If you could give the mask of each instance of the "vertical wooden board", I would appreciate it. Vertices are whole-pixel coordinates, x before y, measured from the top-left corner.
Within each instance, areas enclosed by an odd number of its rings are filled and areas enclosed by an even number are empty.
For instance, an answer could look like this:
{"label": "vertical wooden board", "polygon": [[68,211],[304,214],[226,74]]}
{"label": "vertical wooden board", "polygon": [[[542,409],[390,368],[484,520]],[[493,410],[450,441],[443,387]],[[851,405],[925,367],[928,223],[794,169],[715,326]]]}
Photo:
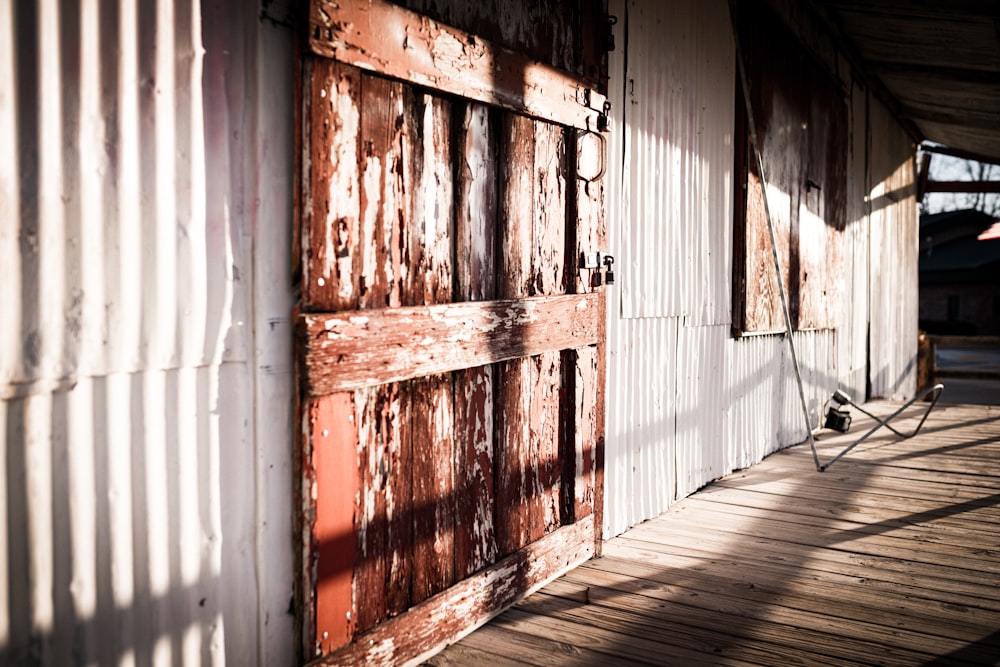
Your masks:
{"label": "vertical wooden board", "polygon": [[403,247],[407,253],[406,264],[405,290],[409,295],[408,305],[443,303],[452,301],[452,248],[455,231],[455,203],[451,137],[451,105],[447,100],[424,93],[416,93],[412,109],[413,137],[411,142],[413,177],[413,189],[410,194],[411,221],[408,242]]}
{"label": "vertical wooden board", "polygon": [[[534,205],[532,243],[532,281],[535,293],[547,295],[566,293],[567,284],[567,157],[563,128],[536,120],[534,124],[535,143],[534,168]],[[559,431],[559,402],[561,383],[561,353],[555,352],[534,357],[533,386],[531,406],[531,438],[526,467],[530,471],[531,495],[530,540],[534,541],[560,525],[560,485],[561,473]]]}
{"label": "vertical wooden board", "polygon": [[[528,358],[498,364],[496,368],[496,467],[496,533],[498,556],[506,556],[529,543],[531,516],[540,516],[540,510],[531,511],[532,490],[539,487],[532,474],[535,468],[531,453],[531,426],[530,421],[533,362]],[[532,295],[532,239],[535,196],[534,177],[535,138],[533,123],[530,119],[504,112],[501,122],[499,146],[500,177],[497,284],[497,297],[514,298]]]}
{"label": "vertical wooden board", "polygon": [[[788,51],[789,35],[785,29],[761,16],[754,15],[749,19],[753,24],[744,31],[745,56],[749,61],[747,72],[751,90],[750,94],[760,151],[767,181],[768,203],[775,231],[777,251],[781,262],[781,279],[794,326],[798,318],[800,260],[798,248],[800,192],[804,186],[804,157],[809,119],[801,58]],[[777,331],[785,328],[780,298],[779,284],[775,276],[770,237],[756,156],[751,146],[748,162],[746,225],[746,315],[745,330],[751,332]]]}
{"label": "vertical wooden board", "polygon": [[838,316],[842,308],[841,302],[846,291],[843,254],[843,231],[846,226],[846,164],[850,141],[847,130],[847,110],[840,91],[816,71],[804,80],[809,82],[809,120],[807,132],[807,158],[804,163],[806,169],[800,216],[800,240],[802,261],[800,267],[800,328],[832,328],[838,325]]}
{"label": "vertical wooden board", "polygon": [[566,289],[567,171],[566,149],[563,128],[537,120],[534,124],[535,144],[533,189],[535,198],[534,207],[531,255],[531,268],[534,293],[545,295],[564,294]]}
{"label": "vertical wooden board", "polygon": [[[455,549],[456,579],[464,578],[495,562],[497,549],[494,525],[494,424],[493,367],[486,366],[454,373],[455,425]],[[457,163],[455,172],[456,186],[455,242],[456,246],[456,300],[487,300],[495,297],[494,246],[497,210],[497,148],[489,107],[476,103],[465,103],[455,107]]]}
{"label": "vertical wooden board", "polygon": [[359,485],[358,434],[352,393],[341,393],[314,399],[307,404],[308,426],[312,450],[313,482],[310,495],[315,508],[315,518],[312,530],[315,558],[315,640],[325,653],[351,642],[355,630],[352,587],[356,552],[355,518],[358,511]]}
{"label": "vertical wooden board", "polygon": [[[563,357],[572,359],[570,368],[564,370],[564,377],[573,376],[573,382],[567,385],[565,391],[574,393],[572,400],[574,427],[570,440],[562,443],[566,464],[571,463],[575,472],[572,486],[573,512],[575,522],[592,513],[595,533],[595,553],[600,555],[603,538],[603,514],[604,504],[603,481],[605,413],[604,408],[604,396],[606,364],[606,324],[607,296],[605,290],[618,287],[606,287],[600,291],[600,305],[599,342],[597,346],[574,350]],[[605,190],[607,177],[603,176],[589,183],[573,182],[576,187],[570,188],[572,217],[577,223],[574,235],[575,248],[573,260],[584,250],[607,247],[607,221],[605,213]],[[590,278],[574,268],[578,290],[589,291]],[[572,445],[572,454],[566,451]]]}
{"label": "vertical wooden board", "polygon": [[497,293],[498,298],[518,298],[536,294],[532,280],[532,241],[535,195],[534,179],[535,137],[533,120],[510,113],[503,113],[501,122],[499,159],[500,163],[499,229],[498,239],[499,243]]}
{"label": "vertical wooden board", "polygon": [[400,241],[393,236],[402,233],[404,201],[407,173],[403,168],[401,151],[407,131],[403,106],[404,88],[402,84],[366,74],[362,85],[361,153],[361,184],[360,207],[361,217],[359,243],[354,249],[355,257],[354,267],[358,274],[359,308],[381,308],[400,305],[399,287],[400,255],[392,252],[392,246]]}
{"label": "vertical wooden board", "polygon": [[412,588],[414,605],[443,590],[455,582],[454,537],[454,495],[455,491],[454,466],[452,454],[453,419],[450,389],[451,376],[433,376],[412,381],[412,399],[409,423],[409,434],[413,455],[413,573]]}
{"label": "vertical wooden board", "polygon": [[488,106],[476,103],[468,103],[460,106],[461,111],[456,113],[457,136],[456,201],[456,299],[461,300],[486,300],[496,298],[496,289],[494,253],[497,213],[497,147],[491,113]]}
{"label": "vertical wooden board", "polygon": [[358,632],[367,630],[388,616],[409,606],[409,557],[412,540],[410,524],[411,466],[407,465],[410,454],[404,445],[403,420],[405,395],[397,383],[355,391],[360,455],[360,513],[356,526],[358,534],[358,560],[355,575],[355,613]]}
{"label": "vertical wooden board", "polygon": [[307,71],[309,79],[304,86],[308,91],[305,121],[308,127],[303,148],[302,222],[303,280],[302,293],[304,310],[352,310],[358,305],[358,285],[353,256],[359,242],[360,196],[359,152],[361,77],[359,70],[324,59],[311,59]]}
{"label": "vertical wooden board", "polygon": [[497,552],[494,519],[494,430],[493,367],[485,366],[454,373],[455,419],[455,579],[462,579],[496,562]]}
{"label": "vertical wooden board", "polygon": [[532,480],[532,463],[529,458],[531,394],[533,387],[531,375],[534,364],[530,359],[520,359],[496,364],[495,416],[496,432],[495,466],[496,500],[495,529],[498,557],[511,554],[529,543],[531,516],[540,514],[531,510],[531,492],[537,486]]}
{"label": "vertical wooden board", "polygon": [[[451,104],[444,99],[416,91],[410,106],[409,167],[412,172],[412,186],[408,192],[409,221],[407,238],[400,246],[404,253],[403,302],[408,305],[446,303],[452,301],[452,247],[454,236],[454,195],[451,138]],[[408,436],[413,454],[413,573],[412,582],[413,602],[417,603],[443,590],[455,581],[454,528],[455,453],[452,379],[450,375],[421,378],[410,383],[411,405]]]}
{"label": "vertical wooden board", "polygon": [[560,500],[561,493],[560,430],[561,358],[561,352],[549,352],[530,358],[535,367],[530,375],[533,385],[530,395],[530,449],[525,465],[527,471],[530,495],[529,510],[529,541],[534,541],[561,525]]}
{"label": "vertical wooden board", "polygon": [[598,434],[597,413],[598,406],[597,363],[596,347],[587,347],[565,352],[563,356],[564,374],[566,378],[567,406],[566,412],[572,427],[567,434],[563,446],[564,503],[565,523],[574,522],[593,514],[595,498],[595,459]]}
{"label": "vertical wooden board", "polygon": [[382,404],[379,413],[382,426],[382,440],[386,449],[386,534],[387,612],[391,617],[404,611],[412,605],[412,586],[413,566],[411,556],[413,540],[413,454],[411,441],[406,436],[406,426],[411,410],[411,395],[407,382],[386,386],[382,391]]}

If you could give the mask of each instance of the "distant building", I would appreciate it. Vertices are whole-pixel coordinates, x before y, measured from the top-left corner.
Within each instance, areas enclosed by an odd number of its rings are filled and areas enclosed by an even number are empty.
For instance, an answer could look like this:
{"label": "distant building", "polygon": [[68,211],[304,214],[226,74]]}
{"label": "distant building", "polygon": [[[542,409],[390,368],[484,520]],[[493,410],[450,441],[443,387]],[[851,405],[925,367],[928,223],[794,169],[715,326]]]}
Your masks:
{"label": "distant building", "polygon": [[973,335],[1000,335],[1000,238],[989,232],[998,221],[992,216],[978,210],[962,210],[920,216],[919,299],[920,328],[930,333]]}

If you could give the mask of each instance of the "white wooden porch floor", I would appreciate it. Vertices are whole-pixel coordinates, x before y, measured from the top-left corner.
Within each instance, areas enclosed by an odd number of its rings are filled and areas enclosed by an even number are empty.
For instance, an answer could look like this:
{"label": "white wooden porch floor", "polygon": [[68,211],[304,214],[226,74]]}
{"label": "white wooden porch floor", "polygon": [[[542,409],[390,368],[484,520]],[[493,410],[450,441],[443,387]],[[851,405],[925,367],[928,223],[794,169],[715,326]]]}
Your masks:
{"label": "white wooden porch floor", "polygon": [[[816,473],[807,444],[772,455],[761,464],[718,480],[659,516],[604,544],[604,556],[582,565],[427,662],[431,665],[782,665],[1000,665],[1000,406],[937,406],[918,437],[904,441],[884,430],[823,473]],[[818,445],[824,461],[858,437],[872,423],[856,415],[850,434],[821,433]],[[893,424],[911,430],[924,407],[914,407]],[[897,406],[873,403],[870,411],[889,415]]]}

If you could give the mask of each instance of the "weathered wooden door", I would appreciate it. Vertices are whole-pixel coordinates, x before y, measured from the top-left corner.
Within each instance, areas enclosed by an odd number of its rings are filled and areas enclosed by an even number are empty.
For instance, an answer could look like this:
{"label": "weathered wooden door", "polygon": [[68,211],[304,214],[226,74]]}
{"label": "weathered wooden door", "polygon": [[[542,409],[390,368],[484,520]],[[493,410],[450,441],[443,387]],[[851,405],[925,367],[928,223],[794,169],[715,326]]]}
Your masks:
{"label": "weathered wooden door", "polygon": [[530,4],[574,25],[575,75],[385,1],[312,1],[308,55],[303,59],[301,97],[300,260],[301,568],[297,604],[305,658],[332,664],[396,663],[419,657],[484,621],[542,583],[593,555],[599,547],[602,499],[604,297],[591,252],[603,250],[603,96],[597,92],[601,2]]}

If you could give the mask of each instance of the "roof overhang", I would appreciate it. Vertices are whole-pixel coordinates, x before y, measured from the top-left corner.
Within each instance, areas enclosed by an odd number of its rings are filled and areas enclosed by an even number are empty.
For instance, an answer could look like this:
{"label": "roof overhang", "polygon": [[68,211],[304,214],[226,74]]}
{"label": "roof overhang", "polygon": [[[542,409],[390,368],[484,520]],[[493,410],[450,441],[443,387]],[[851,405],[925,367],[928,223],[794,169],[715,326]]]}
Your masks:
{"label": "roof overhang", "polygon": [[919,140],[941,144],[972,158],[1000,164],[1000,1],[991,0],[813,0],[814,5],[851,49],[853,57],[869,79],[889,97],[887,101],[894,112]]}

